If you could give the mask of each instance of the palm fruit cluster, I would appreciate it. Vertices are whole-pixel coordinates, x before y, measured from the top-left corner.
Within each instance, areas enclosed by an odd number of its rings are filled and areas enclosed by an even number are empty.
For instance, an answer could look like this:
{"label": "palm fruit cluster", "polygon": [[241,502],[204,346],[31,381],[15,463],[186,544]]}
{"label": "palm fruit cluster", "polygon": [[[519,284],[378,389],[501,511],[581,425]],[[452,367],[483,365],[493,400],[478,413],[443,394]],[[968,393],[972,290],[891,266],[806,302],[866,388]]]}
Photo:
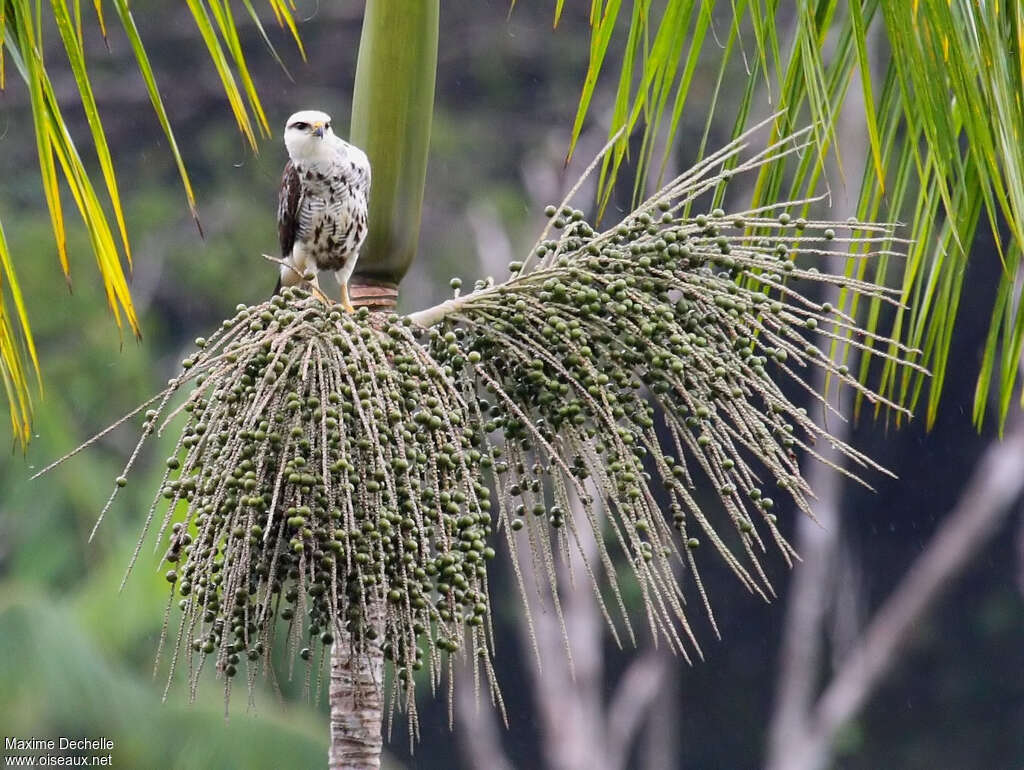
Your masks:
{"label": "palm fruit cluster", "polygon": [[[823,285],[870,302],[898,304],[891,290],[821,269],[830,253],[866,259],[896,244],[888,226],[803,220],[778,207],[728,215],[718,207],[694,215],[696,201],[721,198],[721,188],[745,165],[735,163],[742,146],[735,142],[602,233],[570,206],[549,207],[550,226],[534,251],[503,282],[483,281],[440,305],[411,315],[347,314],[296,289],[238,312],[183,362],[183,369],[147,413],[141,440],[183,414],[184,425],[138,547],[155,520],[181,613],[173,657],[188,656],[193,691],[208,660],[229,683],[247,665],[249,687],[282,640],[317,672],[329,644],[377,645],[394,668],[395,701],[414,710],[413,688],[425,676],[436,687],[450,653],[469,653],[500,703],[493,672],[487,565],[500,538],[516,565],[526,557],[549,583],[557,609],[558,563],[586,537],[596,540],[600,562],[585,565],[615,637],[635,640],[636,613],[627,608],[621,580],[638,585],[647,629],[684,656],[698,645],[687,616],[684,586],[692,584],[713,622],[697,556],[710,551],[756,593],[772,594],[759,557],[772,540],[787,561],[793,554],[776,524],[782,502],[809,513],[808,490],[797,461],[824,440],[863,468],[883,470],[817,425],[789,394],[807,392],[807,372],[818,366],[863,397],[898,410],[852,377],[836,349],[871,349],[897,366],[913,366],[914,351],[860,330],[851,316],[819,297]],[[527,587],[516,569],[525,608]]]}
{"label": "palm fruit cluster", "polygon": [[[146,417],[144,435],[154,430],[160,416],[184,413],[185,423],[150,518],[161,501],[167,504],[157,537],[167,541],[168,580],[180,598],[181,622],[174,655],[192,655],[193,689],[207,657],[226,678],[236,677],[243,659],[250,664],[250,681],[261,663],[269,665],[279,623],[285,625],[289,649],[316,666],[324,649],[340,635],[357,647],[374,640],[396,668],[398,685],[411,688],[414,672],[426,667],[438,676],[441,656],[463,646],[485,650],[488,604],[485,563],[493,557],[490,491],[484,472],[491,462],[478,427],[468,421],[462,389],[415,340],[408,319],[366,313],[350,316],[295,289],[285,293],[256,307],[243,307],[211,338],[195,340],[199,351],[183,361],[184,372]],[[195,384],[183,404],[171,410],[171,393],[188,380]]]}
{"label": "palm fruit cluster", "polygon": [[[872,400],[883,402],[822,351],[832,341],[855,347],[866,345],[851,318],[827,302],[815,302],[811,282],[834,285],[870,297],[890,301],[886,290],[794,263],[795,251],[820,255],[839,243],[844,250],[856,238],[882,241],[891,236],[885,228],[854,223],[811,222],[765,212],[729,217],[720,209],[691,217],[681,214],[670,199],[658,198],[607,232],[597,232],[577,209],[548,207],[559,238],[542,240],[533,256],[537,268],[513,262],[511,281],[452,300],[452,309],[428,335],[432,357],[486,392],[477,417],[488,433],[501,432],[506,457],[497,481],[502,522],[512,533],[529,528],[529,548],[547,550],[550,539],[540,530],[601,524],[597,543],[626,629],[633,636],[612,565],[625,562],[641,588],[648,620],[672,647],[686,655],[685,636],[695,645],[677,588],[678,563],[684,562],[700,587],[695,551],[706,541],[750,589],[768,596],[772,592],[759,560],[767,535],[789,559],[793,553],[776,526],[777,499],[784,497],[809,514],[808,489],[797,464],[803,452],[818,456],[814,444],[823,438],[861,466],[882,470],[861,453],[829,436],[780,387],[788,378],[803,384],[809,366],[825,367],[840,381]],[[572,534],[554,537],[565,548],[572,547]]]}

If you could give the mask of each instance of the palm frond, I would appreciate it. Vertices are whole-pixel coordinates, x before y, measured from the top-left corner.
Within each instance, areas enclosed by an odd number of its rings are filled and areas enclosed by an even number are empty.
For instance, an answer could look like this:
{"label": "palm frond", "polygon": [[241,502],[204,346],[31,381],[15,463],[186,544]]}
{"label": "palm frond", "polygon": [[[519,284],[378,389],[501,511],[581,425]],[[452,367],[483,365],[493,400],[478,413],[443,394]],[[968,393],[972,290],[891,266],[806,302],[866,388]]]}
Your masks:
{"label": "palm frond", "polygon": [[[41,392],[42,386],[38,358],[27,315],[27,311],[7,245],[1,222],[0,225],[0,371],[9,408],[12,434],[24,450],[31,436],[32,400],[28,371],[31,366]],[[8,301],[13,302],[14,314],[10,312]]]}
{"label": "palm frond", "polygon": [[[31,14],[16,13],[12,19],[18,39],[17,46],[7,43],[11,59],[30,91],[37,138],[37,145],[45,192],[54,229],[58,236],[57,247],[65,277],[70,281],[70,269],[67,256],[64,217],[57,171],[58,166],[86,227],[104,284],[109,306],[120,329],[123,314],[133,332],[140,332],[117,245],[108,219],[68,130],[55,96],[49,76],[43,64],[43,53],[38,39],[39,33]],[[117,202],[116,211],[121,211],[105,144],[99,156],[108,162],[100,164],[110,172],[111,198]],[[68,29],[71,38],[69,56],[74,57],[74,32]],[[94,116],[94,129],[102,134],[102,128],[98,123],[98,116]]]}
{"label": "palm frond", "polygon": [[[974,417],[980,426],[988,405],[990,386],[995,382],[998,423],[1003,423],[1016,385],[1022,309],[1014,287],[1024,232],[1024,106],[1021,102],[1024,13],[1019,4],[979,3],[968,0],[859,0],[851,4],[827,0],[801,0],[791,5],[772,0],[723,4],[673,0],[659,4],[636,1],[632,3],[594,3],[590,60],[569,143],[571,154],[591,107],[599,78],[609,66],[609,51],[623,51],[609,135],[625,130],[603,169],[599,195],[606,202],[624,164],[631,132],[643,125],[642,151],[633,163],[635,201],[645,188],[652,146],[671,147],[691,96],[688,75],[695,48],[703,49],[702,62],[718,60],[720,77],[741,56],[749,87],[732,109],[737,135],[747,128],[752,87],[761,81],[780,116],[774,137],[784,136],[803,120],[815,126],[814,150],[802,159],[784,158],[763,167],[751,207],[782,197],[813,197],[821,187],[824,157],[834,151],[845,176],[851,173],[835,144],[834,124],[854,77],[859,76],[870,155],[861,208],[878,211],[884,198],[892,221],[915,215],[919,257],[901,266],[882,261],[888,280],[903,287],[904,313],[882,313],[871,303],[868,330],[885,327],[907,345],[922,347],[935,378],[928,382],[914,373],[888,379],[886,395],[911,408],[926,393],[928,422],[934,421],[939,402],[972,238],[982,220],[995,234],[1003,261],[1003,272],[976,390]],[[668,117],[663,113],[665,89],[674,83],[676,98]],[[716,84],[711,113],[731,109],[720,101]],[[871,371],[871,354],[862,359],[860,372]],[[851,262],[848,271],[864,270],[863,262]],[[659,35],[669,21],[673,24],[671,36]],[[791,41],[786,58],[780,54],[785,41]],[[873,58],[872,49],[881,49],[885,57]],[[707,17],[715,20],[708,35]]]}
{"label": "palm frond", "polygon": [[77,86],[82,99],[84,109],[119,232],[125,255],[130,266],[131,255],[125,222],[113,164],[99,112],[87,71],[84,50],[79,29],[71,17],[64,0],[54,0],[52,6],[57,27],[64,45]]}
{"label": "palm frond", "polygon": [[[241,51],[234,33],[233,20],[228,9],[226,13],[218,0],[210,0],[210,12],[204,0],[187,0],[187,4],[217,72],[239,130],[248,141],[253,151],[257,151],[257,142],[249,112],[246,107],[227,56],[224,51],[224,43],[228,47],[237,64]],[[259,127],[264,128],[265,118],[258,100],[252,101],[255,94],[246,69],[239,68],[239,75],[243,81],[251,107],[256,114]],[[211,12],[216,20],[219,30],[214,29]],[[269,134],[269,126],[265,130]]]}
{"label": "palm frond", "polygon": [[[70,286],[70,264],[67,249],[67,225],[61,191],[64,186],[70,193],[90,239],[111,312],[119,329],[125,323],[135,335],[140,331],[121,258],[131,267],[132,257],[117,175],[87,69],[80,4],[76,2],[72,11],[65,0],[53,0],[49,5],[83,108],[112,217],[108,215],[72,137],[51,83],[52,64],[44,60],[42,4],[21,0],[0,0],[0,89],[6,87],[6,63],[8,56],[28,88],[42,182],[62,271]],[[196,24],[218,72],[239,128],[256,150],[256,130],[269,136],[269,127],[242,49],[231,4],[223,0],[197,0],[189,3]],[[38,372],[27,314],[21,302],[16,276],[5,244],[3,253],[5,283],[16,296],[16,316],[10,316],[6,300],[0,301],[0,321],[5,393],[18,440],[24,444],[30,434],[32,402],[27,386],[25,351]],[[195,195],[156,83],[156,79],[126,0],[114,0],[114,5],[180,174],[190,212],[199,227]],[[288,28],[302,51],[292,10],[284,0],[270,0],[269,5],[281,27]],[[100,2],[94,2],[97,22],[105,40],[108,31]],[[245,2],[247,12],[259,21],[250,2]],[[257,26],[264,40],[276,56],[261,25]]]}

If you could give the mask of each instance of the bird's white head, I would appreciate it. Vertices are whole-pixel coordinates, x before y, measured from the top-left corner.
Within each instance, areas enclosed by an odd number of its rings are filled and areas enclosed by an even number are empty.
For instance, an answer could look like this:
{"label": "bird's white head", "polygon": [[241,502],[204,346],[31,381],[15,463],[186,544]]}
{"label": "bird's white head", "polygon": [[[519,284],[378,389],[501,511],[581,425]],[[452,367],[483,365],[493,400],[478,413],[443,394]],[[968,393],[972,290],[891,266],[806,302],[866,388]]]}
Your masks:
{"label": "bird's white head", "polygon": [[284,138],[289,155],[293,162],[312,162],[329,157],[334,137],[331,118],[327,113],[314,110],[304,110],[295,113],[289,117],[286,123]]}

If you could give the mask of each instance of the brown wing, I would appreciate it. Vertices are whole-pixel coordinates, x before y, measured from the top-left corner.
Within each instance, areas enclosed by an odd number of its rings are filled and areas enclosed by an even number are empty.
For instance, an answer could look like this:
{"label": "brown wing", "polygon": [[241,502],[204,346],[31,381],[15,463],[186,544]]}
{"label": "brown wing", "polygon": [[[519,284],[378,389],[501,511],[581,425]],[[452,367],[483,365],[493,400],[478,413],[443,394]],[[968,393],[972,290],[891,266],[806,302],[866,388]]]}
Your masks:
{"label": "brown wing", "polygon": [[298,226],[298,212],[301,193],[301,185],[298,172],[289,159],[284,169],[279,197],[278,220],[278,231],[282,257],[287,258],[291,253],[296,237]]}

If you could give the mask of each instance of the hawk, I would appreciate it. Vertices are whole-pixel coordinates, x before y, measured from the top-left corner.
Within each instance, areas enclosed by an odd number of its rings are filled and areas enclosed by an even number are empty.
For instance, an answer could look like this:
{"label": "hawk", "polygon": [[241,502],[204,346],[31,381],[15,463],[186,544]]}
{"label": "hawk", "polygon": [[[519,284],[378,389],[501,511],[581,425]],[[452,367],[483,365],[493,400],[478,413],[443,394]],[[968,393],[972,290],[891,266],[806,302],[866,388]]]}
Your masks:
{"label": "hawk", "polygon": [[287,120],[284,137],[289,156],[283,175],[279,198],[278,229],[283,262],[275,292],[279,293],[282,287],[308,282],[321,294],[317,277],[317,270],[332,270],[341,287],[342,306],[349,312],[353,312],[347,284],[357,262],[359,249],[367,233],[368,194],[370,185],[370,165],[365,152],[334,135],[330,116],[323,112],[308,110],[295,113]]}

